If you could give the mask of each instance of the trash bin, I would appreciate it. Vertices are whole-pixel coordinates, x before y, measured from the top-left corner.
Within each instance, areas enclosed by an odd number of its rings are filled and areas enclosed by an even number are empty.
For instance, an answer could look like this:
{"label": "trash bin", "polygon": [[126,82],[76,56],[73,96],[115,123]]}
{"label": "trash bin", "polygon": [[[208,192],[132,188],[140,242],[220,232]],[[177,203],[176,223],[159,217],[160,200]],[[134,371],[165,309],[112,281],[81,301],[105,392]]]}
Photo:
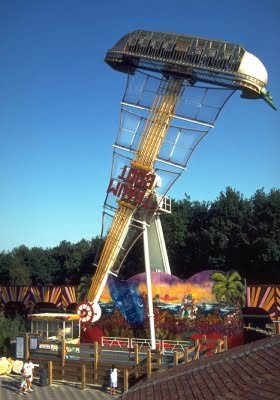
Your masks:
{"label": "trash bin", "polygon": [[39,386],[43,387],[48,386],[48,371],[46,369],[40,368],[39,371]]}

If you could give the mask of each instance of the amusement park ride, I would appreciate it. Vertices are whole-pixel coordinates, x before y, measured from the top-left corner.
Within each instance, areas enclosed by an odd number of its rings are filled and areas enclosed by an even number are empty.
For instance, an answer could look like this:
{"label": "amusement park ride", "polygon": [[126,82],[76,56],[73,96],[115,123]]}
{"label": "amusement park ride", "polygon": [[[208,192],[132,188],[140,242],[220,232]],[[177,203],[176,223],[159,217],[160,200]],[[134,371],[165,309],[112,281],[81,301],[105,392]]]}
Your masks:
{"label": "amusement park ride", "polygon": [[[104,242],[86,300],[78,305],[77,312],[80,316],[82,324],[90,324],[100,319],[101,311],[98,303],[109,274],[117,275],[129,251],[138,238],[143,235],[144,251],[150,330],[152,347],[155,347],[153,308],[151,289],[151,271],[161,271],[171,274],[159,215],[165,212],[171,212],[170,200],[166,196],[168,190],[186,168],[189,159],[198,144],[214,125],[221,110],[227,101],[236,90],[241,90],[241,97],[249,99],[263,99],[275,110],[271,97],[266,89],[267,79],[267,71],[259,59],[245,50],[242,46],[218,40],[205,39],[193,36],[137,30],[124,36],[106,55],[105,60],[113,69],[127,74],[127,85],[122,103],[120,127],[114,147],[112,171],[104,205],[103,224]],[[105,224],[110,218],[110,226]]]}

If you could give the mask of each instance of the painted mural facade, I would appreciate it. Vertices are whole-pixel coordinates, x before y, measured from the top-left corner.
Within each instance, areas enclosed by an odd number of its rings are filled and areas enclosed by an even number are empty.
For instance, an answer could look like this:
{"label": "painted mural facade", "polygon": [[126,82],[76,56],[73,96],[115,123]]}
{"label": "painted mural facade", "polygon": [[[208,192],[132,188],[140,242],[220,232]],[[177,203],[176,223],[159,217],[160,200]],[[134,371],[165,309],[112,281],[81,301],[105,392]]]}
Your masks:
{"label": "painted mural facade", "polygon": [[[190,341],[205,335],[209,338],[217,339],[227,335],[230,347],[238,345],[243,343],[243,324],[241,314],[241,308],[245,301],[245,288],[242,280],[237,272],[233,271],[225,273],[220,271],[208,270],[199,273],[187,280],[182,280],[174,276],[159,272],[152,273],[152,290],[156,335],[156,339]],[[104,336],[133,337],[149,338],[149,324],[148,320],[146,278],[145,273],[141,273],[125,281],[121,281],[117,278],[110,276],[102,295],[100,303],[102,310],[101,319],[95,324],[95,328]]]}
{"label": "painted mural facade", "polygon": [[[173,276],[157,273],[152,274],[153,299],[157,339],[175,339],[184,340],[198,337],[203,334],[209,335],[216,339],[224,335],[228,335],[230,347],[242,343],[242,323],[240,313],[240,306],[244,299],[240,293],[244,288],[242,281],[239,283],[232,271],[215,278],[216,271],[211,271],[202,272],[185,281]],[[142,337],[149,337],[149,327],[147,317],[147,299],[145,279],[145,274],[139,274],[126,281],[121,281],[115,278],[110,278],[101,298],[101,304],[103,312],[101,319],[95,326],[96,338],[103,336]],[[55,312],[66,312],[70,306],[73,311],[77,304],[77,286],[0,286],[0,312],[7,310],[8,305],[15,303],[28,314],[34,312],[34,307],[41,303],[55,305]],[[270,285],[247,286],[246,301],[246,306],[263,308],[269,314],[272,320],[278,321],[280,309],[280,286]],[[228,285],[234,293],[236,289],[240,296],[232,302],[229,294],[225,290]]]}

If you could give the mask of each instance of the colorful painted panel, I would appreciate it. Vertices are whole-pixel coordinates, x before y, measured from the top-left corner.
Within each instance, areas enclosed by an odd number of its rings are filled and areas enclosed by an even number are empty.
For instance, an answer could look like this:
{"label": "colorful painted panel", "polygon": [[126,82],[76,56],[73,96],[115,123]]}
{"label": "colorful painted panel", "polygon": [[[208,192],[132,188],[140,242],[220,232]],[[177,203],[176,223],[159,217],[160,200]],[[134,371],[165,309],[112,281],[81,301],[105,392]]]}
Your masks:
{"label": "colorful painted panel", "polygon": [[[185,281],[174,276],[159,272],[152,273],[152,290],[156,335],[156,339],[175,340],[185,340],[198,338],[205,334],[209,338],[217,339],[227,334],[229,341],[229,346],[234,346],[243,343],[243,326],[241,318],[241,307],[245,301],[245,288],[239,274],[233,271],[225,273],[218,271],[208,270],[197,274]],[[117,278],[110,276],[101,298],[100,304],[103,312],[100,320],[95,324],[102,332],[103,336],[142,337],[149,337],[149,328],[147,305],[146,274],[142,273],[131,278],[126,281],[121,281]]]}
{"label": "colorful painted panel", "polygon": [[27,309],[32,311],[34,307],[37,303],[53,303],[59,309],[65,310],[70,304],[77,302],[76,297],[76,290],[74,286],[7,286],[0,286],[0,304],[3,308],[8,302],[16,302],[23,303]]}
{"label": "colorful painted panel", "polygon": [[73,286],[66,286],[62,288],[61,297],[61,305],[64,310],[71,304],[77,303],[77,299],[75,287]]}
{"label": "colorful painted panel", "polygon": [[280,308],[280,287],[274,286],[261,285],[257,286],[247,286],[247,307],[258,307],[263,309],[268,312],[271,318],[274,319],[279,316]]}
{"label": "colorful painted panel", "polygon": [[6,304],[9,302],[19,302],[23,303],[26,307],[28,307],[30,299],[30,291],[28,286],[8,286],[6,287],[2,286],[1,289],[1,296],[0,300],[1,304]]}

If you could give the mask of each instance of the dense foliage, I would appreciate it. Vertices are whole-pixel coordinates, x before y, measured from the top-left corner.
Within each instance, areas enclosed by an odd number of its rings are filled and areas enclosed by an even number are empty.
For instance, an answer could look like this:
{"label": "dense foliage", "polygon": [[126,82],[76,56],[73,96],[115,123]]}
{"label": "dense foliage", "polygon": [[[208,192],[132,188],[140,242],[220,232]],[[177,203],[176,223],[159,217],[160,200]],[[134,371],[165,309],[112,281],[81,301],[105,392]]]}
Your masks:
{"label": "dense foliage", "polygon": [[9,356],[10,346],[10,342],[11,340],[15,340],[18,333],[21,332],[25,332],[26,330],[26,323],[25,319],[21,316],[17,315],[12,318],[5,317],[3,313],[0,313],[0,353],[1,357],[5,356]]}
{"label": "dense foliage", "polygon": [[[217,269],[225,271],[236,270],[250,283],[279,283],[280,247],[280,190],[273,189],[268,194],[262,190],[258,190],[251,199],[246,199],[238,192],[228,187],[214,202],[205,202],[191,201],[187,195],[183,200],[173,201],[172,214],[162,215],[162,223],[172,271],[177,277],[186,278],[204,269]],[[44,249],[36,247],[30,249],[25,246],[18,247],[8,252],[0,252],[0,285],[37,285],[80,284],[81,292],[86,291],[88,279],[95,271],[93,264],[100,244],[100,239],[96,237],[90,241],[84,240],[74,244],[63,240],[57,247]],[[126,278],[144,270],[142,243],[140,239],[125,260],[125,266],[121,271],[121,277]]]}
{"label": "dense foliage", "polygon": [[180,277],[188,277],[199,271],[211,268],[227,271],[236,269],[250,283],[279,283],[280,249],[280,190],[273,189],[267,194],[262,190],[258,190],[251,199],[246,199],[238,192],[228,187],[214,202],[209,203],[191,202],[188,197],[181,201],[175,203],[172,214],[163,219],[163,224],[170,260],[174,274]]}

